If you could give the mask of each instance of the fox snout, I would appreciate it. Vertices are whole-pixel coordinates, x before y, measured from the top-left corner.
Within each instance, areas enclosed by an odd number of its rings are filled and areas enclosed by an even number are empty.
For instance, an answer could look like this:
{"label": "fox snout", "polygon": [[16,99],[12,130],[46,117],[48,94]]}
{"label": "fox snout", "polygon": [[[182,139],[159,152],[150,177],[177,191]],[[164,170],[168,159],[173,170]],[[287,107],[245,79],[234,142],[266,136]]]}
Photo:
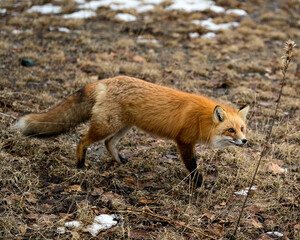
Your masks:
{"label": "fox snout", "polygon": [[245,138],[241,139],[233,139],[229,141],[229,142],[239,146],[242,146],[246,144],[247,143],[247,139]]}

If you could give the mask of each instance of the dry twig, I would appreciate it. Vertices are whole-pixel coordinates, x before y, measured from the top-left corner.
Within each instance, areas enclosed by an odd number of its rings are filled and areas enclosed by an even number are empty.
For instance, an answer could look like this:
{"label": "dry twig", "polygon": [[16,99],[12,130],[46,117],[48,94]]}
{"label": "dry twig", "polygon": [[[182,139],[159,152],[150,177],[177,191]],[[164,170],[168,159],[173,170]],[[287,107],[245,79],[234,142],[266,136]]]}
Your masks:
{"label": "dry twig", "polygon": [[169,218],[162,216],[156,214],[148,208],[149,209],[143,210],[134,209],[130,208],[128,208],[125,210],[132,212],[137,212],[145,215],[149,215],[166,221],[170,223],[172,223],[191,230],[192,231],[196,232],[208,238],[215,240],[217,240],[218,239],[205,233],[199,229],[188,226],[187,225]]}
{"label": "dry twig", "polygon": [[16,120],[16,117],[15,117],[11,115],[10,115],[0,112],[0,115],[7,117],[9,117],[15,120]]}
{"label": "dry twig", "polygon": [[285,45],[284,50],[286,50],[285,54],[282,57],[282,66],[283,64],[282,73],[283,75],[281,83],[281,87],[275,110],[269,130],[266,135],[264,145],[263,143],[261,154],[254,173],[251,183],[249,187],[249,191],[248,191],[244,201],[242,207],[236,226],[233,235],[234,239],[235,238],[237,230],[238,229],[242,214],[249,196],[252,187],[254,183],[255,178],[262,159],[266,153],[267,149],[267,144],[269,143],[276,116],[277,116],[278,108],[282,94],[284,84],[285,86],[286,78],[286,74],[287,70],[292,58],[293,54],[293,50],[296,45],[293,40],[289,40],[285,42]]}

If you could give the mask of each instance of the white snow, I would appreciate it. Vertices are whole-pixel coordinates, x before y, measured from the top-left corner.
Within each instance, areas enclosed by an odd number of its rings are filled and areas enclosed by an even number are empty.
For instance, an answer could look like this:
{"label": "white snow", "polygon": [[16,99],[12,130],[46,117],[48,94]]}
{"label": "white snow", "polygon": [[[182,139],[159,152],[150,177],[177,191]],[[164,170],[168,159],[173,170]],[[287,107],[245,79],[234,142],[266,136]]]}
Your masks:
{"label": "white snow", "polygon": [[80,9],[89,9],[96,10],[101,6],[108,6],[104,3],[108,1],[91,1],[89,2],[84,3],[86,2],[84,2],[77,7]]}
{"label": "white snow", "polygon": [[219,13],[223,12],[226,10],[222,7],[213,5],[213,7],[212,5],[209,9],[214,12]]}
{"label": "white snow", "polygon": [[136,17],[133,15],[125,13],[119,13],[115,15],[115,18],[122,21],[129,22],[136,21]]}
{"label": "white snow", "polygon": [[60,32],[70,33],[72,31],[68,28],[64,27],[59,27],[58,30]]}
{"label": "white snow", "polygon": [[82,4],[85,3],[85,0],[72,0],[78,4]]}
{"label": "white snow", "polygon": [[208,0],[174,0],[172,4],[168,7],[166,8],[169,10],[180,10],[188,12],[196,11],[200,11],[209,10],[219,12],[223,12],[225,11],[223,7],[217,6],[215,5],[214,1]]}
{"label": "white snow", "polygon": [[267,232],[268,235],[273,235],[278,237],[282,237],[285,235],[279,232],[275,231],[273,232]]}
{"label": "white snow", "polygon": [[[95,11],[100,7],[104,6],[109,8],[114,11],[122,10],[127,9],[133,9],[140,13],[150,11],[154,9],[154,7],[160,4],[166,0],[100,0],[94,0],[90,1],[84,0],[74,0],[77,4],[77,8],[83,10],[70,14],[66,14],[61,17],[66,18],[88,18],[96,15]],[[197,11],[201,11],[210,10],[219,13],[225,12],[225,10],[223,7],[215,5],[215,2],[211,0],[173,0],[171,5],[170,5],[164,9],[169,10],[180,10],[188,12]],[[36,5],[27,10],[29,12],[38,12],[42,14],[56,14],[61,13],[61,6],[56,6],[50,3],[43,5]],[[246,11],[239,9],[230,9],[226,11],[227,15],[231,13],[241,16],[247,15]],[[6,9],[0,9],[0,13],[6,13]]]}
{"label": "white snow", "polygon": [[47,4],[43,5],[37,5],[33,6],[29,9],[26,11],[31,12],[37,12],[43,14],[57,14],[61,12],[61,8],[60,6],[56,6],[51,4]]}
{"label": "white snow", "polygon": [[216,36],[216,34],[212,32],[209,32],[201,36],[201,38],[212,39],[214,39]]}
{"label": "white snow", "polygon": [[119,10],[128,9],[138,9],[140,5],[140,2],[131,0],[127,1],[122,1],[122,0],[118,2],[112,1],[115,3],[110,5],[110,8],[115,11]]}
{"label": "white snow", "polygon": [[115,220],[120,220],[123,218],[113,214],[114,215],[102,214],[94,218],[94,222],[90,225],[89,225],[84,228],[82,226],[82,222],[78,221],[74,221],[66,222],[64,227],[58,227],[56,231],[57,233],[62,234],[69,232],[74,229],[77,228],[81,228],[76,230],[82,230],[86,232],[90,232],[93,236],[97,236],[98,234],[101,230],[105,230],[110,228],[118,223],[119,222]]}
{"label": "white snow", "polygon": [[4,9],[0,9],[0,14],[5,14],[7,11],[7,9],[3,8]]}
{"label": "white snow", "polygon": [[138,13],[147,12],[154,9],[154,5],[142,5],[144,6],[140,6],[136,8],[136,10]]}
{"label": "white snow", "polygon": [[113,219],[115,218],[119,218],[115,215],[102,214],[98,216],[97,215],[94,219],[94,223],[93,224],[86,227],[85,231],[90,232],[93,236],[97,236],[100,231],[101,230],[105,230],[111,228],[111,227],[116,225],[118,222]]}
{"label": "white snow", "polygon": [[94,11],[88,10],[79,10],[81,11],[70,13],[72,14],[65,14],[61,16],[65,19],[84,19],[96,16],[96,13]]}
{"label": "white snow", "polygon": [[150,4],[156,4],[157,5],[165,1],[166,0],[144,0],[143,2]]}
{"label": "white snow", "polygon": [[[122,0],[106,0],[98,1],[100,0],[95,0],[88,2],[81,0],[76,0],[79,9],[84,9],[97,10],[99,7],[104,6],[109,7],[113,10],[134,9],[138,12],[145,12],[153,9],[157,5],[161,4],[165,0],[126,0],[128,1]],[[217,13],[223,12],[226,10],[220,6],[216,6],[214,1],[210,0],[173,0],[172,4],[165,9],[170,10],[182,10],[188,12],[209,10],[213,11]]]}
{"label": "white snow", "polygon": [[199,36],[200,35],[196,32],[192,32],[194,33],[189,33],[189,37],[192,38],[198,38]]}
{"label": "white snow", "polygon": [[226,12],[226,14],[232,14],[230,13],[240,16],[246,16],[247,14],[248,13],[244,10],[240,9],[228,9]]}
{"label": "white snow", "polygon": [[64,234],[66,231],[65,227],[58,227],[56,232],[59,234]]}
{"label": "white snow", "polygon": [[[18,129],[24,129],[25,127],[24,126],[25,122],[21,121],[19,121],[15,124],[15,128]],[[14,34],[18,34],[22,33],[22,31],[17,29],[15,29],[10,33]]]}
{"label": "white snow", "polygon": [[[241,191],[235,192],[233,193],[236,195],[241,195],[246,196],[249,190],[249,188],[244,189],[246,190],[242,189]],[[257,187],[256,186],[252,186],[251,189],[252,190],[257,190]]]}
{"label": "white snow", "polygon": [[69,221],[71,222],[66,222],[65,225],[65,227],[73,228],[77,228],[81,226],[81,222],[77,221]]}
{"label": "white snow", "polygon": [[147,39],[142,36],[138,36],[137,41],[137,43],[142,43],[140,44],[149,43],[158,44],[159,42],[155,39]]}
{"label": "white snow", "polygon": [[211,18],[207,18],[209,19],[201,21],[197,20],[193,20],[192,22],[197,25],[200,25],[211,31],[215,31],[228,29],[232,27],[238,27],[239,25],[239,23],[237,22],[228,23],[218,24],[213,23],[213,19]]}

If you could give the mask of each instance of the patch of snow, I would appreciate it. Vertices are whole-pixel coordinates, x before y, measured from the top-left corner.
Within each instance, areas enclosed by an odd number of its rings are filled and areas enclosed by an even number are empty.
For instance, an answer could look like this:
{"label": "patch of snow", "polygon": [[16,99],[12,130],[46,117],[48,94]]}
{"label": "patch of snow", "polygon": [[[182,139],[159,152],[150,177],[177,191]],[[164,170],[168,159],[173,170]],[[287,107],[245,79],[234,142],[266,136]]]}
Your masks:
{"label": "patch of snow", "polygon": [[43,5],[38,5],[32,6],[29,10],[28,8],[27,12],[37,12],[43,14],[57,14],[61,12],[61,8],[60,6],[56,6],[51,4],[47,4]]}
{"label": "patch of snow", "polygon": [[69,221],[71,222],[66,222],[65,225],[65,227],[73,228],[77,228],[81,226],[81,222],[77,221]]}
{"label": "patch of snow", "polygon": [[273,232],[267,232],[268,235],[273,235],[278,237],[282,237],[285,235],[279,232],[275,231]]}
{"label": "patch of snow", "polygon": [[212,11],[223,12],[225,11],[224,8],[215,5],[214,1],[208,0],[177,0],[172,2],[174,3],[167,7],[167,10],[180,10],[188,12],[197,11],[211,10]]}
{"label": "patch of snow", "polygon": [[[93,0],[88,2],[84,0],[74,0],[78,5],[78,9],[87,9],[96,11],[100,7],[108,7],[115,11],[119,10],[130,9],[134,9],[138,12],[146,12],[152,10],[155,6],[160,4],[166,0],[125,0]],[[211,0],[173,0],[171,5],[166,8],[166,10],[180,10],[188,12],[197,11],[201,11],[210,10],[217,13],[225,12],[225,9],[223,7],[215,5],[215,2]],[[238,9],[230,9],[226,11],[227,14],[231,13],[242,16],[248,14],[244,10]]]}
{"label": "patch of snow", "polygon": [[137,41],[137,43],[141,43],[141,44],[145,43],[149,43],[158,44],[159,42],[155,39],[147,39],[142,36],[138,36]]}
{"label": "patch of snow", "polygon": [[75,228],[79,228],[86,232],[90,232],[93,236],[97,236],[98,234],[101,230],[105,230],[110,228],[118,223],[119,222],[115,220],[122,220],[123,218],[114,214],[112,215],[105,214],[101,214],[101,215],[95,217],[94,220],[93,224],[89,225],[85,228],[81,228],[82,224],[81,222],[77,221],[73,221],[67,222],[65,223],[65,227],[58,227],[56,231],[57,233],[62,234],[72,231],[68,229]]}
{"label": "patch of snow", "polygon": [[58,30],[60,32],[70,33],[72,31],[68,28],[64,27],[59,27]]}
{"label": "patch of snow", "polygon": [[110,7],[112,10],[117,11],[115,10],[131,9],[138,9],[140,5],[140,2],[131,0],[127,1],[122,1],[122,0],[118,2],[114,1],[112,2],[115,4],[111,4]]}
{"label": "patch of snow", "polygon": [[147,12],[154,9],[154,5],[142,5],[144,6],[140,6],[136,8],[136,11],[139,13]]}
{"label": "patch of snow", "polygon": [[106,6],[106,3],[104,3],[108,1],[91,1],[89,2],[85,2],[81,3],[78,7],[80,9],[89,9],[96,10],[100,7],[102,6]]}
{"label": "patch of snow", "polygon": [[98,216],[97,215],[94,219],[94,223],[93,224],[86,227],[85,231],[90,232],[93,236],[97,236],[100,231],[101,230],[105,230],[111,228],[111,227],[116,225],[118,222],[113,219],[118,217],[114,215],[102,214]]}
{"label": "patch of snow", "polygon": [[219,13],[223,12],[226,10],[222,7],[213,5],[213,7],[212,5],[209,9],[214,12]]}
{"label": "patch of snow", "polygon": [[85,0],[72,0],[78,4],[82,4],[85,3]]}
{"label": "patch of snow", "polygon": [[226,14],[232,14],[230,13],[240,16],[246,16],[247,14],[248,13],[244,10],[240,9],[228,9],[226,12]]}
{"label": "patch of snow", "polygon": [[86,231],[90,233],[91,233],[92,236],[97,236],[100,231],[101,229],[102,231],[102,226],[99,224],[94,222],[92,225],[88,225],[85,230]]}
{"label": "patch of snow", "polygon": [[[16,125],[15,123],[15,128],[22,129],[24,129],[24,123],[21,121],[19,121],[19,123],[18,121]],[[19,34],[23,32],[20,30],[15,29],[10,33],[15,34]]]}
{"label": "patch of snow", "polygon": [[79,10],[81,11],[70,13],[72,14],[65,14],[61,16],[65,19],[84,19],[96,16],[96,13],[94,11],[88,10]]}
{"label": "patch of snow", "polygon": [[7,9],[3,8],[4,9],[0,9],[0,14],[5,14],[7,11]]}
{"label": "patch of snow", "polygon": [[209,32],[205,34],[200,37],[202,38],[205,39],[203,38],[210,39],[214,39],[216,36],[216,34],[212,32]]}
{"label": "patch of snow", "polygon": [[238,27],[239,25],[239,23],[237,22],[228,23],[218,24],[213,23],[213,19],[211,18],[206,19],[208,20],[201,21],[197,20],[193,20],[192,22],[197,25],[200,25],[211,31],[215,31],[228,29],[232,27]]}
{"label": "patch of snow", "polygon": [[115,215],[101,214],[102,215],[97,216],[94,218],[94,222],[99,223],[97,224],[102,224],[104,229],[106,229],[110,228],[118,223],[117,221],[113,220],[115,217]]}
{"label": "patch of snow", "polygon": [[198,38],[200,35],[196,32],[192,32],[194,33],[189,33],[189,37],[192,38]]}
{"label": "patch of snow", "polygon": [[115,15],[115,18],[122,21],[129,22],[136,21],[136,17],[133,15],[125,13],[119,13]]}
{"label": "patch of snow", "polygon": [[[244,189],[240,191],[236,192],[234,192],[235,195],[239,195],[246,196],[249,190],[248,186],[244,191]],[[256,186],[252,186],[251,189],[252,190],[257,190],[257,187]]]}
{"label": "patch of snow", "polygon": [[65,227],[58,227],[56,232],[59,234],[64,234],[66,231]]}
{"label": "patch of snow", "polygon": [[166,0],[144,0],[143,2],[150,4],[155,4],[156,5],[160,4]]}

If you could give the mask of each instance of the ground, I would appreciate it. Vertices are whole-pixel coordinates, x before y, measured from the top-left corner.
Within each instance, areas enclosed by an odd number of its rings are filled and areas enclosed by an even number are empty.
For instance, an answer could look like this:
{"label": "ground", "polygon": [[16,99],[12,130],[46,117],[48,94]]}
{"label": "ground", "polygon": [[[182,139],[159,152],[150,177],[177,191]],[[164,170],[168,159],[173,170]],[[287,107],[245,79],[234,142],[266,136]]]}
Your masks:
{"label": "ground", "polygon": [[[0,5],[7,10],[0,12],[0,162],[0,238],[5,239],[208,239],[197,231],[182,227],[178,223],[200,230],[211,236],[224,239],[232,234],[245,196],[233,194],[249,186],[264,143],[265,133],[269,128],[279,93],[281,78],[281,60],[285,40],[292,39],[298,44],[287,77],[267,153],[262,162],[254,183],[257,188],[250,194],[237,234],[237,239],[298,239],[300,218],[299,207],[299,157],[300,127],[299,123],[300,59],[299,49],[300,41],[300,2],[296,0],[277,1],[229,1],[217,0],[217,4],[227,9],[237,8],[246,10],[248,16],[243,16],[205,11],[186,12],[177,10],[165,10],[173,1],[165,1],[149,12],[138,13],[134,10],[112,10],[108,7],[99,7],[96,16],[88,19],[64,19],[58,14],[45,15],[26,11],[33,5],[40,5],[51,1],[4,1]],[[232,106],[240,107],[246,103],[251,105],[248,123],[248,142],[246,148],[231,147],[219,150],[197,144],[198,165],[206,180],[201,188],[192,190],[186,177],[187,173],[180,159],[175,145],[172,141],[161,139],[133,128],[119,144],[120,152],[130,160],[121,166],[111,165],[111,160],[102,143],[91,145],[87,156],[88,166],[83,171],[75,168],[75,148],[80,137],[86,133],[89,123],[83,124],[67,133],[51,138],[34,138],[24,137],[12,127],[17,118],[29,112],[43,112],[62,101],[65,97],[91,82],[116,75],[126,75],[140,78],[150,82],[197,94],[202,94]],[[57,233],[57,228],[72,220],[82,221],[86,225],[91,224],[95,216],[103,213],[121,216],[116,226],[101,232],[95,237],[81,229],[62,234]],[[193,24],[192,20],[204,20],[212,17],[215,23],[238,22],[239,27],[215,31],[217,37],[209,39],[199,37],[209,31],[203,27]],[[63,13],[73,13],[76,8],[75,0],[51,2],[62,7]],[[286,174],[276,175],[266,171],[265,164],[271,162],[286,169]],[[138,20],[131,22],[123,22],[113,17],[120,12],[133,14]],[[139,211],[149,209],[165,219],[143,214]],[[271,231],[282,233],[283,237],[265,234]],[[198,37],[192,37],[189,33],[199,33]],[[152,39],[157,41],[141,41],[141,39]],[[70,32],[62,31],[61,27],[67,28]],[[170,222],[169,218],[179,223]]]}

